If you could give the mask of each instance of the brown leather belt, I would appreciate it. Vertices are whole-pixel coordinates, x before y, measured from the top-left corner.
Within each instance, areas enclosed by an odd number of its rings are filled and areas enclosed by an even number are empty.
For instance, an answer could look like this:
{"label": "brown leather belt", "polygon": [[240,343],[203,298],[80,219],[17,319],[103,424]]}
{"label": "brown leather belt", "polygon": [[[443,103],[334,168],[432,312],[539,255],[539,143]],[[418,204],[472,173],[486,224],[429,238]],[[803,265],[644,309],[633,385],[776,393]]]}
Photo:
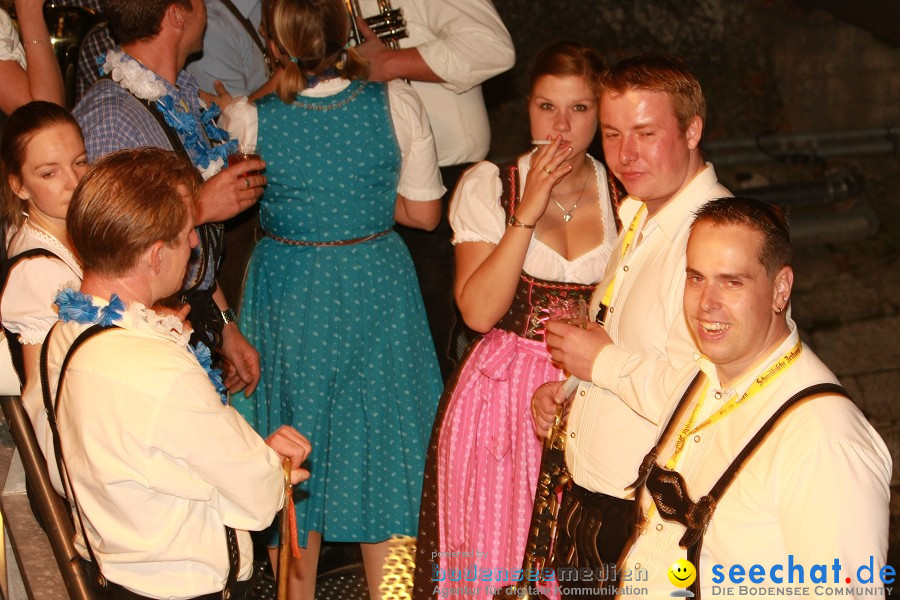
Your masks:
{"label": "brown leather belt", "polygon": [[306,241],[289,239],[278,236],[259,228],[259,232],[263,237],[267,237],[283,244],[299,246],[310,246],[314,247],[327,246],[344,246],[357,244],[365,242],[385,236],[393,230],[389,229],[365,236],[346,240],[330,241]]}

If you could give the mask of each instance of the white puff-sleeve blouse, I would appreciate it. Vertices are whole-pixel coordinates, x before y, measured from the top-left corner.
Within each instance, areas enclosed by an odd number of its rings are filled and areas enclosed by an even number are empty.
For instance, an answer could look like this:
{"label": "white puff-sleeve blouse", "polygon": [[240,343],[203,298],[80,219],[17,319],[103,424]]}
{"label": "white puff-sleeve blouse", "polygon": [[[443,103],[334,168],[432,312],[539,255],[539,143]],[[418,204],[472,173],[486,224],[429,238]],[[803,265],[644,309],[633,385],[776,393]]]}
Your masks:
{"label": "white puff-sleeve blouse", "polygon": [[59,259],[40,256],[22,260],[16,264],[10,273],[0,301],[0,315],[4,329],[17,335],[22,344],[41,344],[58,317],[53,300],[60,289],[67,286],[79,287],[82,276],[82,269],[73,254],[54,237],[26,222],[11,239],[7,251],[9,258],[33,248],[45,248],[54,253]]}
{"label": "white puff-sleeve blouse", "polygon": [[[465,172],[455,190],[450,206],[449,218],[454,234],[451,243],[480,242],[498,244],[506,229],[507,214],[499,203],[502,190],[499,166],[488,161],[481,161]],[[611,255],[617,236],[614,217],[610,200],[605,167],[595,159],[589,157],[594,170],[603,218],[604,239],[600,245],[570,261],[542,242],[534,235],[531,239],[522,270],[531,276],[545,280],[592,285],[601,279]],[[524,154],[517,159],[519,187],[524,193],[525,180],[529,171],[531,154]]]}

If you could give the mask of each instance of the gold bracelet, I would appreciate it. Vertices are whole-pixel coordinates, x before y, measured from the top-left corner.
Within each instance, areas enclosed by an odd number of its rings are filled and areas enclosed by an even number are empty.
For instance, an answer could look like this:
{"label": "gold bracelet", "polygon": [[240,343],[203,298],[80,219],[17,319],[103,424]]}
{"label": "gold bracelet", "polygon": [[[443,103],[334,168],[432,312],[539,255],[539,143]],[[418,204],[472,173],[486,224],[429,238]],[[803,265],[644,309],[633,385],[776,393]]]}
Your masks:
{"label": "gold bracelet", "polygon": [[536,224],[526,224],[519,221],[514,215],[510,215],[506,223],[507,226],[518,227],[531,230],[535,228]]}
{"label": "gold bracelet", "polygon": [[53,45],[50,39],[32,39],[34,40],[29,40],[29,43],[34,44],[38,44],[45,43],[49,45]]}

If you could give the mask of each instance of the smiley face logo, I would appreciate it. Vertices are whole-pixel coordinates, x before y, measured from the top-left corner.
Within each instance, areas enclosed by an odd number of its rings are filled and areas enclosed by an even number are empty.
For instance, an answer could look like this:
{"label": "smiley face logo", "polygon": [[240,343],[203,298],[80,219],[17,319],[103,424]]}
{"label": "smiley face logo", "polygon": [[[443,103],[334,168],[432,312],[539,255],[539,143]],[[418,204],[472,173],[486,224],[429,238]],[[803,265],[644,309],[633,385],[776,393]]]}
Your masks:
{"label": "smiley face logo", "polygon": [[673,585],[680,588],[687,588],[696,580],[696,570],[693,564],[689,561],[685,559],[679,559],[672,564],[668,571],[668,578]]}

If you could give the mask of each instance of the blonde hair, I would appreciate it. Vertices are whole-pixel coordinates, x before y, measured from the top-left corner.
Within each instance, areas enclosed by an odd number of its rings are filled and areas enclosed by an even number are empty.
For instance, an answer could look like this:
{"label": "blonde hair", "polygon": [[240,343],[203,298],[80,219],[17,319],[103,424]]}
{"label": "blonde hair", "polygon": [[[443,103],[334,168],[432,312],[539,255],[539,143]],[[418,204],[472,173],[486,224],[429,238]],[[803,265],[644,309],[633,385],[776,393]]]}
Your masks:
{"label": "blonde hair", "polygon": [[278,49],[290,58],[276,89],[277,96],[285,103],[294,102],[297,94],[309,86],[309,77],[321,75],[333,67],[337,75],[351,80],[367,78],[369,71],[368,61],[353,48],[346,47],[349,37],[349,15],[343,0],[271,0],[265,15],[265,30]]}
{"label": "blonde hair", "polygon": [[704,123],[706,119],[706,102],[699,82],[682,59],[673,56],[653,54],[632,57],[624,60],[606,71],[601,78],[601,90],[606,93],[621,94],[633,89],[666,93],[669,97],[681,131],[685,132],[694,116],[699,116]]}

